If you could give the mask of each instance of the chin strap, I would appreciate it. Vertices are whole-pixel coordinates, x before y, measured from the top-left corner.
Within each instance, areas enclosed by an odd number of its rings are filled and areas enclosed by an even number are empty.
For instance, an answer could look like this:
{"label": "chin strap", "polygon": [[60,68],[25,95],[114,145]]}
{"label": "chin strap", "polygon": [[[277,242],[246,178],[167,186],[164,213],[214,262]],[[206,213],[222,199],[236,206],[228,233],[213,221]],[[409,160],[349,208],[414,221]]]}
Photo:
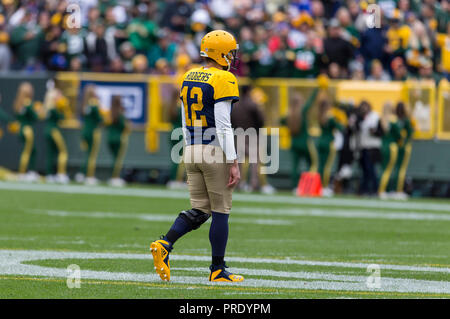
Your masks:
{"label": "chin strap", "polygon": [[225,54],[223,57],[227,63],[228,67],[227,66],[227,71],[230,71],[231,65],[231,64],[227,57],[226,56]]}

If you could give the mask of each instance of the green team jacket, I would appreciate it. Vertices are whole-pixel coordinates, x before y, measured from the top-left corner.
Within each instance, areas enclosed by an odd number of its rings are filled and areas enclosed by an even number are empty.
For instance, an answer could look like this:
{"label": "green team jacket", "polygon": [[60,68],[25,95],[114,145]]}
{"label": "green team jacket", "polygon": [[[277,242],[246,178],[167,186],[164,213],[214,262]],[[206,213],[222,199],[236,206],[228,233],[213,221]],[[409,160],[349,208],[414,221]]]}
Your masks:
{"label": "green team jacket", "polygon": [[404,118],[406,119],[401,119],[397,121],[401,137],[401,138],[399,142],[399,147],[403,148],[405,145],[411,141],[414,130],[411,120],[408,118]]}
{"label": "green team jacket", "polygon": [[20,113],[16,114],[16,119],[19,121],[20,125],[20,136],[23,136],[23,130],[25,126],[33,126],[36,122],[38,120],[38,116],[34,109],[33,108],[33,104],[29,104],[29,105],[23,107],[23,108]]}
{"label": "green team jacket", "polygon": [[58,122],[64,118],[64,116],[62,113],[55,109],[51,109],[48,114],[47,117],[45,132],[46,136],[50,136],[53,129],[55,128],[59,128]]}
{"label": "green team jacket", "polygon": [[342,131],[343,127],[334,117],[330,117],[323,126],[322,124],[321,127],[321,134],[318,141],[318,148],[320,149],[324,149],[328,150],[329,148],[330,142],[331,144],[334,140],[334,135],[333,133],[335,129]]}
{"label": "green team jacket", "polygon": [[90,139],[95,129],[103,122],[102,117],[100,113],[99,107],[96,105],[91,105],[89,106],[88,106],[85,113],[83,117],[84,123],[82,130],[82,137],[85,139]]}
{"label": "green team jacket", "polygon": [[401,138],[400,128],[398,122],[396,121],[391,121],[389,127],[388,131],[383,134],[382,139],[382,149],[387,150],[389,150],[389,145],[392,143],[397,143]]}
{"label": "green team jacket", "polygon": [[120,114],[120,116],[117,120],[117,121],[113,122],[108,126],[107,131],[107,140],[109,144],[120,144],[121,142],[121,137],[124,132],[126,128],[126,120],[124,116]]}

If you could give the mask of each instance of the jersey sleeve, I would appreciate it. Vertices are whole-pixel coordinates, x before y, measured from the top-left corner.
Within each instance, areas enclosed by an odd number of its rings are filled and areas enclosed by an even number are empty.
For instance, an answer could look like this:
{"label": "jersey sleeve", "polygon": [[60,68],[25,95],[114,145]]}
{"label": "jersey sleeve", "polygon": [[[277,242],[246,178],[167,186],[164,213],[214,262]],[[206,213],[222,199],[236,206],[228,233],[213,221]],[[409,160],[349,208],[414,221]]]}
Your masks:
{"label": "jersey sleeve", "polygon": [[225,72],[219,76],[214,83],[213,88],[214,86],[214,102],[216,103],[227,100],[232,100],[232,103],[239,101],[239,92],[237,80],[233,74],[229,72]]}

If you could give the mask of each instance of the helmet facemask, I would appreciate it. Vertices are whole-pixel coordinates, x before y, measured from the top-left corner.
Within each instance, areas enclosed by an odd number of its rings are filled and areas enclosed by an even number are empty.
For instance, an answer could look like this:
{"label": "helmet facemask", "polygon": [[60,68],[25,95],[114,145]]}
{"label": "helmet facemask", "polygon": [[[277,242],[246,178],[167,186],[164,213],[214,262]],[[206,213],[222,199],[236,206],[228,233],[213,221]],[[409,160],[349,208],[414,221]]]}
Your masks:
{"label": "helmet facemask", "polygon": [[227,71],[229,71],[231,69],[237,70],[237,65],[238,59],[237,54],[239,47],[238,43],[236,49],[230,50],[227,55],[223,55],[223,57],[226,61],[228,65]]}

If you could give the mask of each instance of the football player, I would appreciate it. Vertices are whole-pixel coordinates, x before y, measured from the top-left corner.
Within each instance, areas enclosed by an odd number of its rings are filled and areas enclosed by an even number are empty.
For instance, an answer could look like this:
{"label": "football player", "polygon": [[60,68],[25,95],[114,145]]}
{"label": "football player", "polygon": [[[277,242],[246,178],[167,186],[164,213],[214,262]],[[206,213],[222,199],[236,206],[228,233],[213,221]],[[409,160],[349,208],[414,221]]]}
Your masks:
{"label": "football player", "polygon": [[184,161],[188,178],[188,184],[192,209],[185,210],[180,213],[165,236],[150,245],[154,261],[155,270],[163,280],[170,281],[170,272],[169,255],[176,241],[185,234],[198,228],[212,216],[209,236],[212,252],[209,281],[218,282],[239,282],[243,280],[242,276],[233,274],[227,271],[224,259],[225,251],[228,238],[228,221],[231,205],[233,189],[240,179],[240,173],[234,143],[234,137],[230,118],[233,103],[239,100],[238,84],[236,78],[229,70],[235,64],[238,45],[234,37],[226,31],[217,30],[206,34],[201,40],[200,55],[204,58],[205,66],[192,69],[185,73],[181,87],[180,97],[182,104],[181,110],[183,133],[185,140]]}

